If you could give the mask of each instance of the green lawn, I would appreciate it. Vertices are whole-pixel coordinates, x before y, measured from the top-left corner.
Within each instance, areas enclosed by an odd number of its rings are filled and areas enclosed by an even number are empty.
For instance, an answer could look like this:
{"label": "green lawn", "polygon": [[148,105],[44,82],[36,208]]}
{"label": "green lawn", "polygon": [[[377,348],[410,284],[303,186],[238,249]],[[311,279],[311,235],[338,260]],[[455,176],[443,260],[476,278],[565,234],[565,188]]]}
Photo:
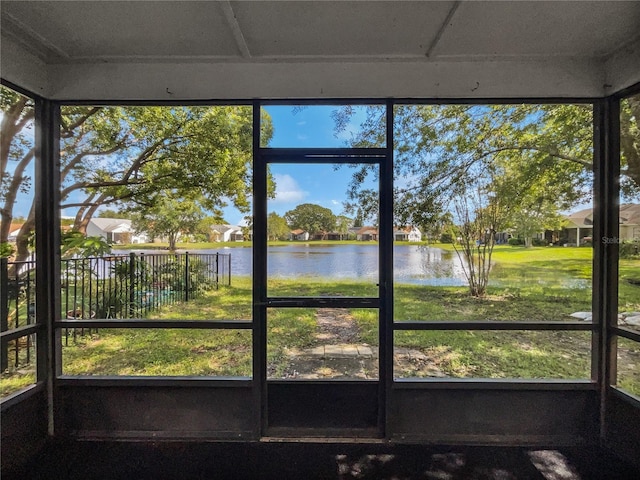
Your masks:
{"label": "green lawn", "polygon": [[[432,287],[396,284],[394,314],[396,321],[458,321],[479,320],[514,321],[571,321],[570,312],[591,310],[590,274],[592,250],[588,248],[531,248],[500,246],[495,251],[494,284],[484,299],[471,298],[464,287]],[[80,336],[63,349],[63,373],[73,375],[146,375],[251,376],[252,351],[250,330],[180,330],[104,329],[95,334]],[[501,378],[540,378],[585,379],[590,377],[590,332],[463,331],[400,331],[395,334],[395,346],[423,352],[447,375],[453,377]],[[232,286],[209,292],[202,298],[168,307],[153,313],[153,318],[177,319],[250,320],[252,316],[251,279],[234,276]],[[312,347],[318,343],[313,334],[317,331],[316,309],[272,308],[268,310],[268,360],[270,370],[277,376],[283,364],[287,349]],[[281,295],[319,295],[338,291],[347,296],[359,296],[371,293],[371,285],[351,282],[321,282],[305,279],[301,281],[275,280],[269,284]],[[635,342],[620,342],[619,384],[628,390],[640,395],[640,349]],[[640,278],[640,260],[620,260],[620,307],[627,311],[640,311],[640,286],[627,282],[625,278]],[[353,343],[379,344],[376,310],[352,310],[351,314],[358,327],[358,335]],[[2,394],[17,386],[19,375],[3,375]],[[420,371],[406,368],[394,372],[397,377],[420,376]]]}

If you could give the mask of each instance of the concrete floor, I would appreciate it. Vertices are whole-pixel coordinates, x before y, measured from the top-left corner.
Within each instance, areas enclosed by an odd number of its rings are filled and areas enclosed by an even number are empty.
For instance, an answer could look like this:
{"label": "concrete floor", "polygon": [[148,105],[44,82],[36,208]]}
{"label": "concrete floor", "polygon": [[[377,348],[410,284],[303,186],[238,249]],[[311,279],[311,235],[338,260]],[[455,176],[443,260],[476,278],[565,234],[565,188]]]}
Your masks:
{"label": "concrete floor", "polygon": [[317,479],[450,479],[487,479],[588,480],[592,479],[633,480],[640,479],[640,471],[621,461],[610,453],[597,448],[572,448],[548,449],[513,447],[462,447],[337,443],[260,442],[252,443],[161,442],[97,442],[60,441],[47,445],[29,464],[18,470],[3,472],[2,479],[109,479]]}

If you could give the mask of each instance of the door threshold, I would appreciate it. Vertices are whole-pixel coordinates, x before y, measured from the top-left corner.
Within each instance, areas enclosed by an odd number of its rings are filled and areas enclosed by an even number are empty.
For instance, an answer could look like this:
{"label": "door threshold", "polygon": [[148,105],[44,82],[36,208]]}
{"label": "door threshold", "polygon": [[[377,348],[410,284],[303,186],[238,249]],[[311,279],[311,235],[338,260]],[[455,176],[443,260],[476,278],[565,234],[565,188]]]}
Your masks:
{"label": "door threshold", "polygon": [[265,443],[296,443],[319,444],[389,444],[390,442],[384,438],[374,437],[291,437],[265,436],[260,438],[260,442]]}
{"label": "door threshold", "polygon": [[335,428],[320,427],[316,428],[310,427],[268,427],[265,434],[260,441],[276,442],[280,441],[324,442],[332,443],[335,442],[361,442],[365,443],[376,442],[382,443],[386,441],[378,428]]}

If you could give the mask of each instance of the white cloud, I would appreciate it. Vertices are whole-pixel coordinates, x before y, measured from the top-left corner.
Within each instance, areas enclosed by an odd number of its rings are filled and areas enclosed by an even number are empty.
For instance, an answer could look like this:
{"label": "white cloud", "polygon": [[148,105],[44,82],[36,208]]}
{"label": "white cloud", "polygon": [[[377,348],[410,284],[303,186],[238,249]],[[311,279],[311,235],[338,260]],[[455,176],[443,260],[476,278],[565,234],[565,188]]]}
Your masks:
{"label": "white cloud", "polygon": [[285,203],[298,202],[308,196],[309,192],[302,190],[294,178],[287,174],[276,174],[273,175],[276,185],[276,196],[273,202]]}
{"label": "white cloud", "polygon": [[341,202],[340,202],[336,200],[331,200],[331,204],[334,205],[341,205]]}

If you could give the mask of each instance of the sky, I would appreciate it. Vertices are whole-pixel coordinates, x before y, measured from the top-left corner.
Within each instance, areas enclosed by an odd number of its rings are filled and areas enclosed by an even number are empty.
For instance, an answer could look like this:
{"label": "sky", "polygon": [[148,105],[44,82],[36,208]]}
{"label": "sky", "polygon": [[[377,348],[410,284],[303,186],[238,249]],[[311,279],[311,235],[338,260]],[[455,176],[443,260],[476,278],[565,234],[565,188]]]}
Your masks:
{"label": "sky", "polygon": [[[337,169],[332,165],[306,164],[271,164],[270,169],[276,184],[276,197],[267,201],[268,212],[275,212],[281,215],[303,203],[313,203],[332,210],[334,214],[339,215],[344,213],[343,203],[346,199],[346,192],[351,173],[347,166]],[[357,114],[353,117],[353,123],[337,136],[335,135],[334,122],[330,113],[336,108],[332,106],[315,106],[301,109],[290,106],[265,106],[271,117],[274,131],[269,147],[345,147],[351,135],[357,128],[357,122],[363,117],[363,113]],[[239,219],[232,209],[226,209],[224,218],[233,223],[238,223]]]}

